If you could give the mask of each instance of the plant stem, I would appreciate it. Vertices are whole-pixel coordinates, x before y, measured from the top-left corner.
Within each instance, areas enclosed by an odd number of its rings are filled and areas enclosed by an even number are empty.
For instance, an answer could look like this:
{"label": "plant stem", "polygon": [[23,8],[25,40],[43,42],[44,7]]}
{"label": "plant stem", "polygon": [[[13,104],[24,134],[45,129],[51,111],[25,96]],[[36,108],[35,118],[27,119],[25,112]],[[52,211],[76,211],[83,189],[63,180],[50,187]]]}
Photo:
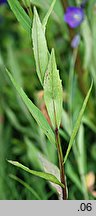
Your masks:
{"label": "plant stem", "polygon": [[60,140],[58,128],[56,128],[55,133],[57,148],[59,161],[60,175],[61,182],[64,186],[64,188],[62,188],[62,196],[63,200],[66,200],[67,198],[66,181],[65,178],[64,169],[63,160],[63,156]]}
{"label": "plant stem", "polygon": [[68,5],[67,1],[63,0],[61,0],[61,3],[63,7],[64,11],[66,11],[66,8],[67,10]]}

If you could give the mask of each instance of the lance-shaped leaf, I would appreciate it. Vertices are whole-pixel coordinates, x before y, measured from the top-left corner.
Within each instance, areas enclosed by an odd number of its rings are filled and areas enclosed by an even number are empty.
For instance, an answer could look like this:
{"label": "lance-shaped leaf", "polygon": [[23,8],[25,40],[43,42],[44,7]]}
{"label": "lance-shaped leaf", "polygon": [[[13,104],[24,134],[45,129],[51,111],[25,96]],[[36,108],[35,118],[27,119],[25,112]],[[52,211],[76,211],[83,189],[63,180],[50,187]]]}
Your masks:
{"label": "lance-shaped leaf", "polygon": [[[43,153],[42,155],[39,151],[38,156],[39,161],[40,159],[41,164],[43,167],[44,171],[52,174],[55,176],[56,176],[56,177],[60,182],[60,171],[58,167],[46,159],[43,155]],[[51,182],[49,183],[51,184],[53,188],[55,188],[58,194],[59,199],[61,200],[62,198],[62,187],[61,189],[60,185],[55,184]]]}
{"label": "lance-shaped leaf", "polygon": [[82,106],[80,111],[76,122],[72,132],[70,140],[66,154],[64,159],[64,163],[65,163],[67,159],[71,149],[74,141],[76,137],[78,130],[80,126],[81,121],[86,107],[88,102],[89,97],[92,89],[93,83],[94,82],[92,82],[88,92]]}
{"label": "lance-shaped leaf", "polygon": [[46,40],[44,32],[43,27],[39,18],[36,8],[34,6],[34,15],[33,22],[32,33],[33,47],[34,55],[36,64],[36,68],[38,76],[42,85],[43,85],[44,75],[47,69],[48,64],[49,56]]}
{"label": "lance-shaped leaf", "polygon": [[54,6],[56,2],[56,0],[53,0],[46,15],[44,18],[42,23],[44,31],[45,33],[47,23],[50,16],[53,10]]}
{"label": "lance-shaped leaf", "polygon": [[54,129],[57,127],[59,128],[61,120],[62,110],[62,98],[63,100],[62,91],[62,86],[61,81],[59,75],[59,71],[57,70],[54,51],[53,49],[52,51],[49,62],[47,71],[45,75],[44,82],[44,98],[45,102],[51,121],[52,124]]}
{"label": "lance-shaped leaf", "polygon": [[14,161],[8,160],[8,162],[17,167],[22,169],[31,174],[42,178],[46,180],[50,181],[56,184],[62,186],[60,187],[64,187],[64,185],[53,175],[49,173],[46,173],[38,171],[32,170],[27,167],[16,161]]}
{"label": "lance-shaped leaf", "polygon": [[11,9],[15,15],[17,19],[29,34],[31,30],[31,20],[29,16],[28,16],[20,4],[18,0],[13,0],[15,1],[11,0],[7,0],[9,5]]}
{"label": "lance-shaped leaf", "polygon": [[13,84],[20,96],[27,107],[29,111],[32,115],[34,119],[35,119],[38,124],[42,129],[44,133],[48,138],[50,142],[55,144],[55,136],[52,130],[47,121],[42,113],[32,102],[28,97],[21,87],[19,86],[12,76],[6,68],[6,71],[9,77]]}

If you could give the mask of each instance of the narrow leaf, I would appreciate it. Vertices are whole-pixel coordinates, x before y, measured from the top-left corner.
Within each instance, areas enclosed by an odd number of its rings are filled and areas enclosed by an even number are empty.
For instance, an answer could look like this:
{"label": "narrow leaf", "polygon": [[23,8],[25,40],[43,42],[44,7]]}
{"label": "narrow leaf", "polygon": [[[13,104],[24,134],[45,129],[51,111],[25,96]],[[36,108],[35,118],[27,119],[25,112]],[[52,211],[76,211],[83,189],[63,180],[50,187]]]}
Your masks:
{"label": "narrow leaf", "polygon": [[9,39],[7,45],[7,49],[8,55],[7,53],[8,58],[7,56],[8,61],[8,65],[11,72],[12,70],[13,75],[15,79],[18,83],[19,84],[21,85],[19,86],[23,86],[23,80],[20,66],[19,65],[18,60],[13,47],[13,43],[12,38],[10,41]]}
{"label": "narrow leaf", "polygon": [[20,4],[18,0],[13,0],[15,1],[11,0],[7,0],[9,5],[11,9],[15,15],[17,19],[28,33],[30,33],[31,29],[31,19],[30,18],[26,13]]}
{"label": "narrow leaf", "polygon": [[79,176],[77,174],[74,167],[69,160],[67,160],[66,165],[66,174],[74,184],[75,186],[76,184],[76,186],[80,191],[82,194],[82,187]]}
{"label": "narrow leaf", "polygon": [[46,26],[49,18],[53,10],[54,6],[56,2],[56,0],[53,0],[46,15],[43,20],[42,25],[43,25],[44,31],[45,33]]}
{"label": "narrow leaf", "polygon": [[8,176],[18,182],[30,191],[32,194],[33,195],[35,196],[37,200],[41,200],[41,199],[37,193],[32,187],[22,180],[16,176],[12,174],[11,174]]}
{"label": "narrow leaf", "polygon": [[[93,40],[91,30],[89,23],[87,19],[87,16],[85,20],[84,18],[84,21],[81,26],[81,32],[84,43],[84,67],[85,69],[89,67],[89,63],[91,63],[92,58],[92,54]],[[87,34],[87,38],[86,36]]]}
{"label": "narrow leaf", "polygon": [[82,122],[86,125],[95,133],[96,133],[96,125],[87,117],[89,116],[84,116],[82,120]]}
{"label": "narrow leaf", "polygon": [[39,18],[36,8],[34,6],[34,15],[33,22],[32,33],[33,47],[34,55],[36,64],[36,68],[38,76],[42,85],[43,85],[44,75],[47,69],[49,57],[49,53],[48,52],[46,40],[44,32],[43,27]]}
{"label": "narrow leaf", "polygon": [[76,122],[74,127],[73,130],[70,140],[66,154],[64,159],[64,163],[65,163],[69,154],[73,143],[77,134],[78,130],[80,126],[81,121],[86,107],[87,105],[88,100],[92,89],[93,83],[92,81],[90,88],[84,101],[81,109]]}
{"label": "narrow leaf", "polygon": [[62,108],[62,98],[63,100],[62,91],[62,86],[61,81],[59,75],[59,71],[57,70],[54,51],[53,49],[52,51],[49,62],[47,71],[45,75],[44,84],[44,98],[45,102],[48,112],[49,115],[54,129],[57,127],[59,128],[61,122]]}
{"label": "narrow leaf", "polygon": [[87,170],[87,164],[86,155],[88,154],[86,154],[84,139],[84,128],[82,124],[81,125],[78,133],[77,140],[77,147],[78,151],[77,158],[78,168],[82,184],[83,196],[84,194],[84,199],[88,199],[89,198],[88,196],[88,192],[86,182],[86,178],[85,174]]}
{"label": "narrow leaf", "polygon": [[24,5],[29,8],[30,6],[30,0],[22,0]]}
{"label": "narrow leaf", "polygon": [[61,183],[60,182],[55,176],[49,173],[39,172],[41,171],[36,171],[32,170],[27,167],[16,161],[14,161],[8,160],[8,162],[17,167],[22,169],[31,174],[42,178],[46,180],[50,181],[61,186],[62,187],[63,187],[65,186]]}
{"label": "narrow leaf", "polygon": [[13,84],[20,96],[27,107],[30,113],[31,113],[33,117],[36,121],[40,127],[40,129],[41,127],[44,133],[48,138],[50,142],[55,144],[55,136],[52,130],[47,121],[40,110],[37,108],[27,96],[25,92],[23,90],[17,83],[7,69],[6,70],[6,71],[9,77]]}

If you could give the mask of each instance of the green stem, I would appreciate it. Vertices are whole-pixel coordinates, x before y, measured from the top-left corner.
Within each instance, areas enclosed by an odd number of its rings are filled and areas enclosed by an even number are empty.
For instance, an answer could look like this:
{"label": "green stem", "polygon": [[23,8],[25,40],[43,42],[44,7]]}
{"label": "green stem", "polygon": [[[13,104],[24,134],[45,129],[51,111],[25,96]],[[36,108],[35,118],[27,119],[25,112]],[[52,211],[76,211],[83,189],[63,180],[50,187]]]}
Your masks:
{"label": "green stem", "polygon": [[58,128],[56,128],[55,133],[57,148],[59,161],[60,175],[61,182],[64,186],[64,188],[62,188],[62,196],[63,200],[66,200],[67,199],[67,195],[66,182],[64,170],[63,160],[63,156],[60,140]]}

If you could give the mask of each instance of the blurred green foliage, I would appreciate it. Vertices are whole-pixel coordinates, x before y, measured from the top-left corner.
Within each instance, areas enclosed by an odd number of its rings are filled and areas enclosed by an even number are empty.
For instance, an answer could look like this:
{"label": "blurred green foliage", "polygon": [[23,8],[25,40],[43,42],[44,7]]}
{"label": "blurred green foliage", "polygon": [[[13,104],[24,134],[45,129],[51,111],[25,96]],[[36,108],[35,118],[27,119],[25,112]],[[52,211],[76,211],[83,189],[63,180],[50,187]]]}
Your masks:
{"label": "blurred green foliage", "polygon": [[[9,69],[20,86],[22,86],[29,97],[42,111],[46,116],[46,112],[41,90],[42,88],[37,77],[36,72],[31,40],[30,33],[28,34],[17,20],[7,4],[3,5],[0,5],[0,199],[18,199],[16,200],[27,199],[58,199],[55,189],[43,180],[33,176],[31,176],[25,172],[10,166],[6,159],[17,160],[32,169],[38,170],[42,168],[38,159],[37,161],[37,152],[39,151],[43,153],[49,161],[53,162],[56,165],[58,165],[57,152],[55,146],[49,143],[41,129],[34,120],[12,85],[5,72],[5,66]],[[60,131],[62,147],[64,155],[65,155],[72,130],[85,96],[83,93],[82,89],[88,91],[91,79],[93,79],[94,85],[91,96],[76,139],[66,164],[66,175],[68,187],[69,199],[96,199],[92,194],[92,191],[95,190],[95,184],[90,190],[86,182],[86,176],[92,171],[96,177],[96,4],[95,0],[89,1],[86,7],[86,17],[84,22],[81,27],[75,30],[75,34],[80,33],[81,38],[79,47],[76,51],[71,49],[70,35],[69,30],[63,20],[63,9],[61,3],[61,1],[57,0],[53,11],[47,24],[46,34],[49,50],[53,48],[55,49],[58,68],[60,71],[60,75],[63,85],[63,97],[64,99],[63,104],[64,110],[63,110],[61,127]],[[31,7],[33,12],[33,5],[36,5],[42,21],[49,7],[51,0],[35,0],[31,0]],[[82,64],[78,66],[84,69],[84,74],[79,74],[75,67],[75,64],[78,51],[79,49]],[[70,5],[79,4],[80,1],[73,0],[68,1]],[[20,1],[27,14],[28,12],[25,5]],[[80,82],[83,78],[83,87]]]}

